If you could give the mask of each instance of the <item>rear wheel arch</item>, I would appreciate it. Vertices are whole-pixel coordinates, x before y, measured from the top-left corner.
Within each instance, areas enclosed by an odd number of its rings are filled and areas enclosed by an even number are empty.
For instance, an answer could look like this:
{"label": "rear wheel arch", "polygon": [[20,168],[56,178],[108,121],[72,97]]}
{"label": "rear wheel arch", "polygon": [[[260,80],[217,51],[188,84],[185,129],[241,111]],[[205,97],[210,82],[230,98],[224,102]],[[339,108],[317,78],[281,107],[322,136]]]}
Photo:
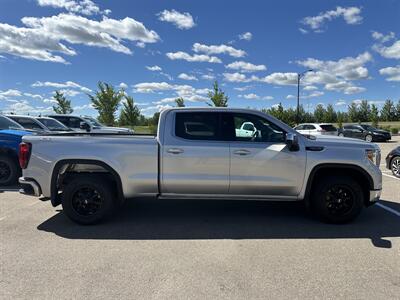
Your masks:
{"label": "rear wheel arch", "polygon": [[310,198],[314,185],[321,179],[327,176],[335,175],[338,176],[344,176],[342,175],[350,176],[356,180],[360,185],[363,191],[364,195],[364,203],[365,205],[369,204],[369,191],[374,189],[374,185],[372,177],[364,170],[360,167],[355,165],[343,164],[322,164],[314,167],[310,173],[307,183],[305,194],[305,199],[307,206],[310,204]]}
{"label": "rear wheel arch", "polygon": [[[117,200],[119,205],[123,204],[124,200],[125,200],[123,192],[122,183],[121,179],[119,175],[112,167],[105,163],[101,161],[96,160],[80,159],[65,159],[57,162],[53,169],[51,177],[51,191],[50,189],[51,197],[51,202],[53,206],[58,206],[61,202],[58,191],[60,190],[58,186],[60,173],[63,169],[73,165],[77,165],[81,164],[88,165],[98,166],[102,168],[106,171],[103,175],[105,178],[107,173],[115,183],[115,187],[117,194]],[[68,175],[71,176],[87,176],[92,173],[76,173],[76,175]],[[93,174],[93,176],[102,176],[102,174]]]}

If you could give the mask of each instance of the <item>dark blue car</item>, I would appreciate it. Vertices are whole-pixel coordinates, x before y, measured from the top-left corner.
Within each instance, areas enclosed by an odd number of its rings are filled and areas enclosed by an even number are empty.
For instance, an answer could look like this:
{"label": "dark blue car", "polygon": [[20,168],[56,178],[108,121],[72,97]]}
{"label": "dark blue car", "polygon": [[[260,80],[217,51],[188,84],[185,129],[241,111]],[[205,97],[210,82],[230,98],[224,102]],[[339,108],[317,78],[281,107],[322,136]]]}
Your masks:
{"label": "dark blue car", "polygon": [[17,123],[4,116],[0,115],[0,187],[9,185],[16,184],[21,172],[18,160],[18,148],[23,136],[26,135],[33,134],[27,131],[21,126]]}

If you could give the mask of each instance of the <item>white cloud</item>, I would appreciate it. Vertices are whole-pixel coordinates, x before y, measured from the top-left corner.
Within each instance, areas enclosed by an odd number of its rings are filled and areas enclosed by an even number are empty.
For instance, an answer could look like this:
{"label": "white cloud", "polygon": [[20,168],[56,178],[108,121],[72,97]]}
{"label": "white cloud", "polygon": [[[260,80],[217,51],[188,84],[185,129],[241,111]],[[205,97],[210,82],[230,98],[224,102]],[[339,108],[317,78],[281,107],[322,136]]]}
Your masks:
{"label": "white cloud", "polygon": [[64,83],[51,82],[47,81],[45,82],[39,81],[37,81],[30,86],[35,87],[50,87],[58,89],[73,88],[79,89],[83,92],[90,93],[88,92],[92,92],[92,90],[88,88],[71,81],[67,81]]}
{"label": "white cloud", "polygon": [[134,85],[135,91],[141,93],[152,93],[156,91],[170,90],[173,89],[173,85],[170,84],[166,82],[148,82],[150,83],[144,82],[146,83],[139,83]]}
{"label": "white cloud", "polygon": [[309,86],[305,86],[303,89],[303,90],[308,91],[317,90],[318,88],[317,87],[312,85],[307,85]]}
{"label": "white cloud", "polygon": [[41,6],[50,6],[56,8],[62,8],[68,11],[69,12],[82,14],[87,15],[99,14],[100,13],[109,14],[111,11],[107,9],[103,13],[100,9],[93,1],[89,0],[37,0],[38,5]]}
{"label": "white cloud", "polygon": [[287,95],[286,98],[287,99],[294,99],[295,97],[296,96],[289,94],[291,95]]}
{"label": "white cloud", "polygon": [[162,71],[162,68],[157,65],[153,65],[155,66],[146,66],[146,70],[147,69],[151,71]]}
{"label": "white cloud", "polygon": [[52,112],[52,107],[34,106],[31,105],[28,101],[24,100],[20,101],[12,101],[12,104],[8,106],[3,110],[6,112],[11,112],[21,114],[26,114],[35,115],[48,113]]}
{"label": "white cloud", "polygon": [[331,91],[343,92],[345,94],[353,94],[357,93],[364,92],[366,89],[362,87],[355,86],[348,82],[344,81],[338,81],[340,82],[332,83],[328,83],[325,85],[325,89]]}
{"label": "white cloud", "polygon": [[305,95],[301,97],[306,99],[310,98],[316,98],[321,96],[324,95],[324,92],[320,91],[315,91],[313,92],[308,95]]}
{"label": "white cloud", "polygon": [[72,97],[73,97],[77,95],[81,94],[81,92],[76,90],[68,89],[63,89],[59,91],[65,95],[63,96]]}
{"label": "white cloud", "polygon": [[119,84],[119,87],[122,89],[127,89],[128,87],[128,85],[126,83],[122,82]]}
{"label": "white cloud", "polygon": [[217,54],[227,54],[233,57],[242,57],[246,55],[246,52],[242,50],[231,47],[233,46],[223,45],[225,44],[217,45],[206,45],[198,43],[194,43],[196,44],[193,44],[193,51],[197,53],[204,53],[208,55]]}
{"label": "white cloud", "polygon": [[91,102],[90,104],[86,104],[79,106],[74,106],[73,109],[74,111],[78,111],[90,109],[93,109],[93,105]]}
{"label": "white cloud", "polygon": [[177,27],[180,29],[189,29],[195,26],[196,25],[194,21],[192,16],[188,13],[187,12],[181,13],[173,9],[174,10],[165,10],[161,12],[158,14],[159,18],[159,20],[172,23]]}
{"label": "white cloud", "polygon": [[355,57],[348,57],[342,58],[337,61],[324,61],[312,58],[309,58],[303,61],[297,61],[298,64],[311,69],[320,71],[342,77],[347,80],[353,80],[364,79],[368,77],[368,69],[364,65],[368,62],[372,61],[372,56],[369,52],[365,52]]}
{"label": "white cloud", "polygon": [[13,89],[9,89],[5,91],[0,91],[0,99],[11,97],[18,97],[22,96],[22,92],[18,90]]}
{"label": "white cloud", "polygon": [[334,104],[337,106],[342,106],[346,105],[346,101],[341,99],[340,99]]}
{"label": "white cloud", "polygon": [[216,77],[212,74],[205,74],[201,76],[202,79],[209,80],[214,80],[215,78]]}
{"label": "white cloud", "polygon": [[42,100],[43,98],[43,96],[38,94],[27,93],[23,93],[24,96],[30,97],[34,99],[38,99]]}
{"label": "white cloud", "polygon": [[250,85],[246,85],[248,86],[239,87],[235,87],[232,89],[239,91],[244,91],[249,89],[253,87]]}
{"label": "white cloud", "polygon": [[382,33],[376,31],[372,31],[371,34],[373,39],[374,39],[382,43],[388,42],[389,41],[395,38],[395,34],[394,32],[390,32],[386,35]]}
{"label": "white cloud", "polygon": [[267,69],[265,65],[255,65],[251,63],[242,61],[235,61],[225,66],[226,68],[236,70],[243,72],[248,72],[263,71]]}
{"label": "white cloud", "polygon": [[179,52],[172,52],[166,53],[166,55],[169,59],[174,60],[185,60],[189,62],[201,62],[218,63],[222,63],[222,62],[218,57],[206,55],[197,55],[199,54],[191,55],[182,51],[177,51]]}
{"label": "white cloud", "polygon": [[299,31],[303,34],[308,34],[308,31],[303,28],[299,28]]}
{"label": "white cloud", "polygon": [[308,26],[316,32],[322,32],[321,28],[326,21],[330,21],[339,17],[343,17],[344,21],[348,24],[353,25],[360,24],[364,18],[360,15],[361,11],[361,8],[355,7],[342,7],[338,6],[335,10],[331,10],[323,12],[321,12],[318,16],[306,17],[302,20],[302,23]]}
{"label": "white cloud", "polygon": [[248,82],[249,80],[245,75],[237,72],[233,73],[223,73],[224,79],[225,80],[229,82]]}
{"label": "white cloud", "polygon": [[272,100],[275,98],[272,96],[265,96],[261,99],[266,100]]}
{"label": "white cloud", "polygon": [[185,80],[191,80],[196,81],[198,80],[195,76],[186,74],[187,73],[182,73],[178,75],[178,78]]}
{"label": "white cloud", "polygon": [[81,16],[70,14],[60,14],[55,16],[38,18],[34,17],[25,17],[21,19],[22,23],[28,27],[18,27],[0,23],[0,35],[2,38],[0,41],[0,53],[5,53],[30,59],[62,63],[68,63],[64,58],[53,53],[58,52],[67,55],[77,55],[75,50],[64,45],[61,41],[65,41],[71,44],[82,44],[88,46],[103,47],[108,48],[114,51],[132,55],[132,51],[123,44],[124,40],[133,41],[137,41],[145,43],[153,43],[159,41],[159,36],[155,31],[149,30],[141,23],[129,17],[119,20],[105,17],[100,21],[92,20]]}
{"label": "white cloud", "polygon": [[249,41],[252,39],[252,33],[250,32],[246,32],[244,33],[243,33],[238,36],[240,40],[244,40]]}
{"label": "white cloud", "polygon": [[243,95],[243,98],[248,99],[252,99],[250,100],[256,99],[260,99],[260,96],[256,94],[252,93],[247,94]]}
{"label": "white cloud", "polygon": [[286,73],[277,72],[270,74],[262,78],[260,78],[260,81],[265,82],[270,84],[281,85],[296,85],[297,83],[297,73],[293,73],[289,72]]}
{"label": "white cloud", "polygon": [[386,58],[393,59],[400,59],[400,40],[396,40],[391,46],[375,45],[374,44],[373,49],[379,53],[382,56]]}
{"label": "white cloud", "polygon": [[400,65],[398,65],[394,67],[388,67],[380,69],[379,72],[382,75],[387,76],[386,80],[389,81],[400,81]]}

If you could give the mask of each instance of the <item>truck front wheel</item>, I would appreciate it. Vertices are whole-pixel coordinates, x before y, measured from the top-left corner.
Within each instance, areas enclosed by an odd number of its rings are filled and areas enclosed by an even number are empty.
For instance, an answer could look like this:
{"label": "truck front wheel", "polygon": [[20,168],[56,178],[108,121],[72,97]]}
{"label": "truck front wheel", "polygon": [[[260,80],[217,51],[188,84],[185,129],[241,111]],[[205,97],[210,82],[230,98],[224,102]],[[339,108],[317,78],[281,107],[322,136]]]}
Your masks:
{"label": "truck front wheel", "polygon": [[110,215],[114,208],[114,204],[111,185],[103,178],[95,175],[78,175],[63,187],[62,204],[64,213],[74,222],[85,225],[94,224],[102,220],[109,215]]}
{"label": "truck front wheel", "polygon": [[339,176],[329,176],[318,181],[314,187],[312,195],[311,203],[313,211],[316,215],[324,221],[330,223],[346,223],[354,220],[360,213],[363,207],[363,192],[358,182],[350,177],[337,175]]}

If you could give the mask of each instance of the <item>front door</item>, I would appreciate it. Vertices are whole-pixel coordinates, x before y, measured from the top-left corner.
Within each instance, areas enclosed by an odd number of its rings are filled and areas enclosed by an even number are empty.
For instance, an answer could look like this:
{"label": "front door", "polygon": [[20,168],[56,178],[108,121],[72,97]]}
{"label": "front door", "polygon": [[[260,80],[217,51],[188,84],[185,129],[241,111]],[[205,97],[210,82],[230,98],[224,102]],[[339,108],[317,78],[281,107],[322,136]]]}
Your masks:
{"label": "front door", "polygon": [[171,131],[167,135],[161,150],[162,159],[161,180],[161,191],[163,195],[173,194],[205,196],[227,194],[229,183],[229,142],[221,140],[220,119],[220,113],[216,112],[186,112],[175,112],[169,121],[173,124]]}
{"label": "front door", "polygon": [[230,113],[233,125],[235,129],[240,127],[244,122],[250,122],[255,125],[256,134],[250,137],[241,137],[236,135],[236,130],[230,130],[235,133],[230,144],[231,165],[230,168],[230,184],[229,193],[233,195],[272,197],[296,197],[302,188],[306,163],[306,153],[302,146],[299,151],[290,152],[285,143],[285,138],[286,132],[265,118],[261,116],[254,114]]}

